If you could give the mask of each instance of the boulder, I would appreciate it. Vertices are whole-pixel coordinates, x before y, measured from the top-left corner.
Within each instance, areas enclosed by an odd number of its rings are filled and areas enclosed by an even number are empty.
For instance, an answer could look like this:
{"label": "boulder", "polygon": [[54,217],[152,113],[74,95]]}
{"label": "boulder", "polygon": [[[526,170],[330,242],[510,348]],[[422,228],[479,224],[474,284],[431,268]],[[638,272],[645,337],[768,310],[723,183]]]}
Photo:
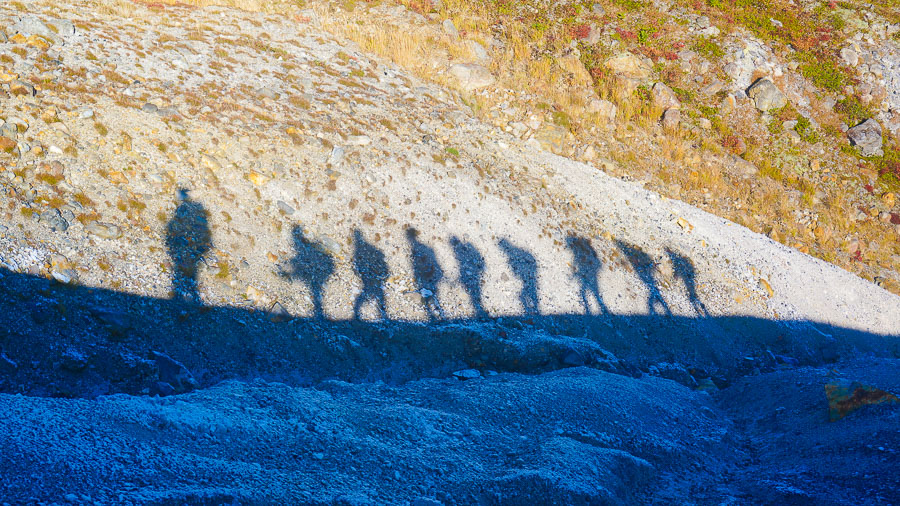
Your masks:
{"label": "boulder", "polygon": [[673,129],[677,128],[680,123],[680,110],[676,108],[670,108],[665,111],[662,117],[661,121],[663,128],[668,129]]}
{"label": "boulder", "polygon": [[617,106],[613,103],[607,100],[594,98],[589,101],[587,108],[587,112],[591,114],[597,114],[608,123],[614,122],[617,114]]}
{"label": "boulder", "polygon": [[468,63],[469,64],[455,64],[450,67],[449,72],[456,80],[461,89],[467,92],[489,86],[495,82],[495,79],[487,68],[480,65]]}
{"label": "boulder", "polygon": [[787,99],[778,87],[769,78],[760,78],[747,89],[747,94],[754,102],[755,107],[759,110],[763,112],[774,109],[778,109],[787,105]]}
{"label": "boulder", "polygon": [[606,60],[605,64],[607,68],[617,76],[630,79],[643,80],[647,79],[651,75],[652,67],[642,59],[637,56],[627,52],[622,52]]}
{"label": "boulder", "polygon": [[882,129],[879,123],[871,118],[862,123],[849,129],[847,133],[849,139],[853,145],[859,147],[860,151],[863,156],[880,156],[883,154],[882,145],[883,141],[882,134]]}
{"label": "boulder", "polygon": [[572,74],[576,83],[581,84],[591,84],[592,80],[591,76],[579,58],[574,55],[568,55],[557,60],[559,66],[564,70]]}
{"label": "boulder", "polygon": [[658,82],[653,85],[651,92],[654,105],[664,110],[675,109],[680,109],[680,102],[672,89],[665,84],[660,82]]}
{"label": "boulder", "polygon": [[535,133],[534,138],[539,144],[542,149],[558,154],[564,154],[569,134],[568,129],[562,126],[551,124],[545,124]]}

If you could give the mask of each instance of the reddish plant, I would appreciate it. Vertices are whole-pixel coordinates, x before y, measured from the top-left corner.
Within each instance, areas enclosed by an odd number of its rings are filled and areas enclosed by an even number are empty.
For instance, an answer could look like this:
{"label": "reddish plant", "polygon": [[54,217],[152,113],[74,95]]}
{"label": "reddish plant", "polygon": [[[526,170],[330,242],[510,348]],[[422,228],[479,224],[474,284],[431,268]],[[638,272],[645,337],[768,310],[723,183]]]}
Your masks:
{"label": "reddish plant", "polygon": [[590,35],[591,28],[589,24],[583,23],[572,28],[572,34],[573,38],[580,40],[585,39]]}
{"label": "reddish plant", "polygon": [[900,161],[894,161],[892,160],[879,170],[879,175],[883,178],[890,179],[894,179],[898,182],[900,182]]}
{"label": "reddish plant", "polygon": [[735,154],[739,154],[743,151],[742,147],[744,146],[743,140],[738,136],[733,134],[730,134],[723,137],[721,141],[721,145],[729,151]]}
{"label": "reddish plant", "polygon": [[633,41],[637,40],[637,36],[634,31],[626,30],[619,28],[614,29],[618,35],[624,40],[629,41]]}
{"label": "reddish plant", "polygon": [[606,75],[604,71],[599,67],[595,67],[590,69],[590,74],[592,78],[596,81],[602,80]]}
{"label": "reddish plant", "polygon": [[679,50],[685,47],[685,43],[681,41],[679,41],[672,44],[673,49],[678,50]]}

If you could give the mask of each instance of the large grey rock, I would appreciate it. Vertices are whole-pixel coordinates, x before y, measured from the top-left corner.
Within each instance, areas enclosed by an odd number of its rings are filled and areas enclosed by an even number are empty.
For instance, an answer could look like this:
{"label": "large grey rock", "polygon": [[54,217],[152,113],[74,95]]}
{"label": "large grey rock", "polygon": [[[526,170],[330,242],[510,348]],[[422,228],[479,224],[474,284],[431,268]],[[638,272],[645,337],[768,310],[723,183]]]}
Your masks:
{"label": "large grey rock", "polygon": [[778,87],[769,78],[761,78],[748,88],[747,94],[754,102],[755,107],[761,111],[766,111],[774,109],[778,109],[787,105],[787,99]]}
{"label": "large grey rock", "polygon": [[850,128],[847,132],[848,137],[852,144],[860,148],[862,156],[879,156],[883,155],[882,145],[883,141],[882,134],[882,129],[879,123],[873,119],[869,119],[864,122],[854,127]]}
{"label": "large grey rock", "polygon": [[449,72],[457,81],[460,87],[466,91],[470,91],[489,86],[495,82],[495,79],[487,68],[483,66],[469,63],[470,64],[455,64],[450,67]]}

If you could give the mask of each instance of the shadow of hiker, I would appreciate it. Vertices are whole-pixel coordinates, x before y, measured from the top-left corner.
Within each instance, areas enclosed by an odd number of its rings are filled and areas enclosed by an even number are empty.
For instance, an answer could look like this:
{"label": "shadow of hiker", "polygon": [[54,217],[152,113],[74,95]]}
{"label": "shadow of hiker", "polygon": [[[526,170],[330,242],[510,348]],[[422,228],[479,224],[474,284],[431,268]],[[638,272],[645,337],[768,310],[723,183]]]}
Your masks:
{"label": "shadow of hiker", "polygon": [[687,292],[690,303],[698,314],[704,316],[710,315],[698,294],[696,288],[696,271],[692,260],[674,251],[667,247],[666,252],[672,264],[675,279],[680,279],[683,283]]}
{"label": "shadow of hiker", "polygon": [[671,316],[671,310],[661,294],[656,277],[656,266],[652,258],[638,247],[616,240],[615,242],[620,251],[626,256],[641,281],[645,286],[648,291],[648,298],[647,302],[649,315],[656,315],[661,313],[657,310],[657,306],[661,307],[661,312]]}
{"label": "shadow of hiker", "polygon": [[482,297],[482,286],[485,269],[485,261],[478,249],[472,243],[463,241],[453,235],[450,240],[459,268],[459,280],[468,294],[473,308],[475,319],[481,319],[489,317],[483,306]]}
{"label": "shadow of hiker", "polygon": [[416,291],[421,294],[425,311],[431,321],[444,317],[439,301],[438,286],[443,277],[443,273],[433,248],[419,241],[418,236],[419,232],[415,228],[409,227],[405,230],[410,249],[411,260]]}
{"label": "shadow of hiker", "polygon": [[593,314],[589,300],[591,296],[596,301],[600,314],[604,314],[608,312],[600,294],[598,278],[602,263],[596,251],[593,247],[589,239],[573,235],[569,235],[565,241],[573,256],[573,273],[579,284],[579,291],[585,314]]}
{"label": "shadow of hiker", "polygon": [[313,304],[314,318],[319,319],[325,319],[322,298],[323,288],[334,271],[335,265],[333,257],[325,251],[321,244],[312,240],[306,236],[301,226],[295,225],[292,230],[292,235],[295,254],[291,260],[289,270],[280,272],[280,275],[288,279],[298,279],[308,286],[310,291]]}
{"label": "shadow of hiker", "polygon": [[539,314],[538,295],[537,261],[531,253],[524,249],[517,247],[504,238],[499,241],[498,245],[503,250],[507,257],[509,265],[513,273],[521,281],[522,285],[519,297],[523,308],[523,314],[528,315]]}
{"label": "shadow of hiker", "polygon": [[202,302],[199,294],[197,276],[199,264],[212,247],[211,234],[208,223],[208,213],[201,204],[190,199],[187,189],[178,189],[179,204],[167,225],[165,241],[168,253],[173,263],[172,286],[174,297],[188,303],[200,304]]}
{"label": "shadow of hiker", "polygon": [[362,308],[369,300],[374,303],[381,319],[387,319],[387,314],[385,300],[384,285],[389,276],[389,268],[383,252],[371,243],[367,242],[359,230],[355,229],[353,235],[354,250],[353,255],[353,266],[363,285],[362,290],[354,302],[354,318],[360,321]]}

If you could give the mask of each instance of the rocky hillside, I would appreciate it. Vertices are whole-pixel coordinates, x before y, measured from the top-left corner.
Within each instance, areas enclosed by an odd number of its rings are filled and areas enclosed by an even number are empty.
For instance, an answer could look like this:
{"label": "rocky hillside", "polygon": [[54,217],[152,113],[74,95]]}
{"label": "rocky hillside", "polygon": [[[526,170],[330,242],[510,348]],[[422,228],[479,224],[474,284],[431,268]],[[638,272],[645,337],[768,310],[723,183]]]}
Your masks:
{"label": "rocky hillside", "polygon": [[[521,503],[748,502],[891,502],[896,499],[897,411],[900,299],[887,290],[897,264],[890,173],[890,123],[883,112],[829,138],[815,101],[804,102],[808,61],[792,68],[764,33],[736,59],[695,44],[731,45],[747,28],[716,29],[725,17],[694,15],[722,6],[616,5],[567,6],[485,5],[501,22],[488,25],[471,4],[237,3],[215,5],[69,0],[6,3],[0,6],[0,387],[2,479],[0,497],[22,502],[430,504]],[[665,33],[626,30],[652,8],[685,22],[665,23]],[[700,78],[678,87],[654,55]],[[851,220],[830,191],[839,188],[851,206],[869,205]],[[683,36],[692,41],[672,55],[650,51]],[[798,177],[776,159],[820,165]],[[536,17],[571,6],[534,36]],[[852,49],[861,70],[865,38]],[[840,454],[821,453],[842,437]],[[718,86],[701,101],[698,86]]]}

